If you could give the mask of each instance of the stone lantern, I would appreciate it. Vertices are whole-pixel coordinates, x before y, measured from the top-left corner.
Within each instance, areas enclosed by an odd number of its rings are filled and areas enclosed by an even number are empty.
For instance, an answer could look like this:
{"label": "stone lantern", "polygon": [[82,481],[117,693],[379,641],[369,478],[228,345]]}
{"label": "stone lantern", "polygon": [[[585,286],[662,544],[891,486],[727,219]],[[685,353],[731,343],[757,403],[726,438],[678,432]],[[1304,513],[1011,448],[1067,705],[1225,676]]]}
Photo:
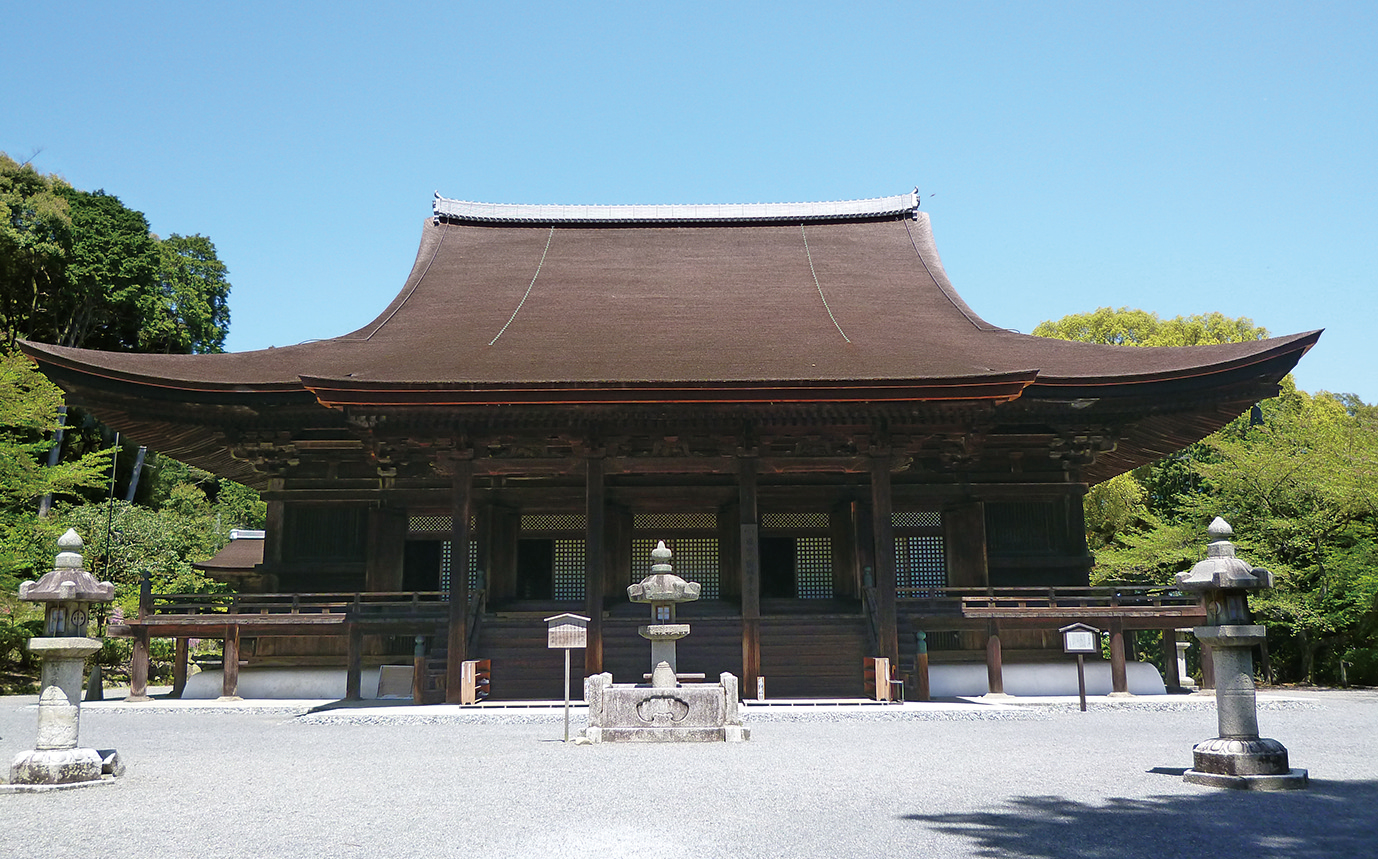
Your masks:
{"label": "stone lantern", "polygon": [[85,661],[102,647],[101,641],[87,636],[92,604],[112,602],[115,588],[110,582],[99,582],[83,568],[82,540],[71,528],[57,541],[61,551],[56,557],[55,569],[36,581],[20,584],[19,599],[41,603],[45,606],[44,634],[32,638],[27,645],[41,659],[41,688],[38,707],[38,733],[35,748],[18,754],[11,767],[10,785],[53,786],[100,782],[103,773],[118,775],[121,769],[114,751],[78,748],[80,695]]}
{"label": "stone lantern", "polygon": [[690,631],[689,625],[676,623],[676,607],[677,603],[698,600],[701,584],[687,581],[673,574],[669,561],[672,553],[661,540],[651,554],[653,562],[649,576],[628,588],[628,596],[631,602],[650,603],[653,623],[639,627],[639,634],[651,642],[651,665],[653,675],[661,663],[666,663],[670,672],[677,673],[676,641],[687,636]]}
{"label": "stone lantern", "polygon": [[1176,585],[1183,591],[1201,593],[1207,613],[1207,624],[1193,630],[1202,644],[1213,649],[1219,736],[1199,743],[1193,749],[1193,768],[1183,775],[1187,782],[1211,786],[1260,790],[1298,789],[1307,786],[1307,770],[1289,768],[1287,748],[1275,740],[1258,736],[1252,648],[1265,640],[1265,626],[1252,624],[1247,601],[1248,592],[1273,587],[1273,574],[1235,557],[1235,547],[1227,538],[1234,534],[1230,525],[1217,516],[1207,529],[1211,540],[1206,559],[1176,577]]}
{"label": "stone lantern", "polygon": [[623,742],[665,742],[742,741],[748,739],[751,731],[742,723],[738,678],[728,672],[721,673],[717,683],[679,681],[705,679],[703,674],[679,674],[676,669],[675,642],[689,634],[689,624],[675,623],[676,604],[699,599],[700,585],[674,575],[669,562],[672,554],[662,540],[652,552],[651,574],[627,590],[631,601],[651,604],[653,623],[639,628],[639,633],[652,643],[650,684],[614,684],[610,672],[585,678],[585,699],[589,706],[582,743]]}

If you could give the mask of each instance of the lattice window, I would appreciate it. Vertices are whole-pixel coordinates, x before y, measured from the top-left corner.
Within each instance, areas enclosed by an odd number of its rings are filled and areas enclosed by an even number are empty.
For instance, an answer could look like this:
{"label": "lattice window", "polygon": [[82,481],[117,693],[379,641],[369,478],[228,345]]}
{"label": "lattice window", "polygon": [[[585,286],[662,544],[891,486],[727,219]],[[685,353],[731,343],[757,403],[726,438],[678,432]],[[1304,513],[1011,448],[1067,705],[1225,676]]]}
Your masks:
{"label": "lattice window", "polygon": [[[450,581],[451,561],[452,555],[451,551],[452,541],[443,541],[441,548],[440,575],[440,590],[447,595],[449,591]],[[478,564],[478,549],[476,540],[471,540],[469,554],[469,586],[472,591],[484,587]]]}
{"label": "lattice window", "polygon": [[[413,515],[408,517],[408,530],[412,533],[433,533],[442,532],[449,533],[452,529],[453,517],[449,515]],[[470,528],[476,527],[476,517],[470,516]]]}
{"label": "lattice window", "polygon": [[830,537],[799,537],[796,543],[796,580],[797,596],[801,599],[831,599],[834,594],[832,575],[832,550]]}
{"label": "lattice window", "polygon": [[715,529],[717,524],[716,517],[713,513],[673,513],[671,514],[635,514],[634,519],[634,528],[638,530],[654,530],[658,529],[669,530]]}
{"label": "lattice window", "polygon": [[896,555],[896,583],[898,588],[914,588],[921,589],[916,593],[906,593],[915,596],[938,595],[947,584],[947,577],[943,539],[938,536],[895,537]]}
{"label": "lattice window", "polygon": [[820,529],[827,529],[829,525],[829,516],[825,513],[764,513],[761,519],[761,528],[769,530]]}
{"label": "lattice window", "polygon": [[[673,553],[671,560],[672,572],[685,580],[701,584],[700,599],[719,599],[721,594],[719,567],[719,546],[717,538],[677,538],[666,540],[667,546]],[[650,573],[650,554],[659,540],[638,538],[632,541],[632,563],[631,583],[638,583]]]}
{"label": "lattice window", "polygon": [[943,631],[926,631],[926,638],[928,651],[954,651],[963,649],[961,637],[961,633],[957,631]]}
{"label": "lattice window", "polygon": [[582,531],[586,529],[586,516],[582,514],[523,514],[521,518],[521,530],[526,531]]}
{"label": "lattice window", "polygon": [[934,528],[941,527],[941,514],[937,511],[897,511],[892,513],[892,525],[896,528]]}
{"label": "lattice window", "polygon": [[585,555],[585,539],[554,539],[553,599],[571,601],[584,599],[586,594]]}

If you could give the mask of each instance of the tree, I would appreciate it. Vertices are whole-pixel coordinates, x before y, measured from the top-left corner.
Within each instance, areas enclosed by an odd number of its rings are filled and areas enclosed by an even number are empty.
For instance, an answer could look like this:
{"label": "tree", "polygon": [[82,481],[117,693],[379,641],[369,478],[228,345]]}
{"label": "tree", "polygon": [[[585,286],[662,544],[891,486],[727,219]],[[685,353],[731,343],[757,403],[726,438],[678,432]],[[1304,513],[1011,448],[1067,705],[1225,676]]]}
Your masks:
{"label": "tree", "polygon": [[160,264],[155,288],[145,293],[140,302],[140,316],[144,321],[139,333],[139,351],[174,353],[214,353],[222,351],[229,324],[227,267],[217,257],[215,247],[211,240],[201,235],[183,236],[174,233],[159,243]]}
{"label": "tree", "polygon": [[1253,341],[1268,337],[1267,330],[1246,317],[1227,317],[1219,312],[1161,319],[1156,313],[1135,309],[1102,307],[1091,313],[1067,315],[1058,320],[1041,322],[1031,333],[1036,336],[1101,344],[1135,346],[1190,346]]}
{"label": "tree", "polygon": [[50,434],[56,426],[56,407],[61,401],[61,392],[36,370],[31,361],[16,353],[0,353],[0,597],[13,594],[20,579],[29,577],[40,565],[51,564],[53,527],[36,518],[33,501],[40,495],[51,492],[61,494],[102,485],[109,467],[109,452],[98,451],[50,468],[42,462],[51,444]]}
{"label": "tree", "polygon": [[62,345],[111,350],[198,353],[222,351],[229,323],[227,270],[209,237],[173,235],[162,241],[150,234],[146,217],[103,190],[92,192],[75,189],[57,176],[46,176],[0,152],[0,346],[11,352],[18,337]]}
{"label": "tree", "polygon": [[149,293],[155,291],[160,259],[157,241],[150,235],[145,215],[123,205],[119,199],[102,191],[92,193],[71,189],[64,192],[70,206],[74,237],[63,290],[49,297],[50,335],[57,344],[126,352],[138,348]]}
{"label": "tree", "polygon": [[29,164],[20,164],[0,151],[0,323],[3,327],[3,350],[12,351],[16,337],[29,335],[48,297],[61,290],[72,245],[72,225],[66,191],[70,188],[59,177],[41,175]]}
{"label": "tree", "polygon": [[[1269,647],[1284,676],[1312,681],[1321,676],[1338,678],[1341,659],[1351,666],[1350,679],[1378,682],[1378,409],[1354,396],[1299,392],[1290,376],[1281,383],[1281,393],[1208,438],[1162,460],[1092,487],[1085,498],[1088,541],[1096,556],[1093,581],[1170,584],[1174,575],[1202,558],[1205,524],[1218,514],[1233,524],[1242,557],[1275,573],[1275,588],[1251,598],[1252,609],[1269,627]],[[1102,308],[1091,314],[1079,314],[1039,325],[1035,334],[1126,345],[1186,345],[1259,339],[1268,333],[1247,319],[1211,314],[1165,320],[1140,310]]]}

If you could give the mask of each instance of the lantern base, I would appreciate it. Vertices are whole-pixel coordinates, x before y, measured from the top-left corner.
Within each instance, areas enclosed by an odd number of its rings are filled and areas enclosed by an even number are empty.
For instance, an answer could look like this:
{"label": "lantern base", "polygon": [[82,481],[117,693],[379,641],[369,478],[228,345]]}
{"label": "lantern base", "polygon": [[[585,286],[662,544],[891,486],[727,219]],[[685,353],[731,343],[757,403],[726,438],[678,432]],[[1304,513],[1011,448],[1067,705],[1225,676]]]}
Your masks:
{"label": "lantern base", "polygon": [[1309,786],[1308,770],[1303,769],[1290,769],[1286,773],[1278,774],[1239,776],[1201,772],[1189,769],[1183,776],[1185,782],[1200,785],[1220,788],[1244,790],[1291,790],[1304,789]]}
{"label": "lantern base", "polygon": [[1189,783],[1225,788],[1257,790],[1284,790],[1305,788],[1308,784],[1307,770],[1290,768],[1287,749],[1276,740],[1256,737],[1217,737],[1197,744],[1193,750],[1194,768],[1184,773],[1184,780]]}
{"label": "lantern base", "polygon": [[[58,785],[97,781],[101,779],[106,766],[100,751],[87,748],[28,750],[17,755],[12,764],[10,772],[10,784],[15,785]],[[119,767],[118,758],[112,754],[113,766]],[[119,774],[111,771],[111,775]]]}

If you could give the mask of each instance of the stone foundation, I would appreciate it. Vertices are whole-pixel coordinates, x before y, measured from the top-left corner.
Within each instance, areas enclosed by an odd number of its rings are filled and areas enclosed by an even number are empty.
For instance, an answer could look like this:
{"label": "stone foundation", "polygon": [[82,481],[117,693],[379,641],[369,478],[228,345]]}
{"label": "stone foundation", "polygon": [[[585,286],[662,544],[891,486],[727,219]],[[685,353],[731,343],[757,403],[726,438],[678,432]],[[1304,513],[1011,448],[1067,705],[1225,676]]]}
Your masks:
{"label": "stone foundation", "polygon": [[[734,674],[722,673],[719,683],[669,685],[658,676],[659,684],[645,685],[612,684],[612,674],[605,673],[585,678],[585,699],[589,706],[588,723],[584,736],[588,742],[733,742],[749,739],[749,729],[742,725],[739,706],[738,681]],[[658,666],[657,675],[665,675]]]}

